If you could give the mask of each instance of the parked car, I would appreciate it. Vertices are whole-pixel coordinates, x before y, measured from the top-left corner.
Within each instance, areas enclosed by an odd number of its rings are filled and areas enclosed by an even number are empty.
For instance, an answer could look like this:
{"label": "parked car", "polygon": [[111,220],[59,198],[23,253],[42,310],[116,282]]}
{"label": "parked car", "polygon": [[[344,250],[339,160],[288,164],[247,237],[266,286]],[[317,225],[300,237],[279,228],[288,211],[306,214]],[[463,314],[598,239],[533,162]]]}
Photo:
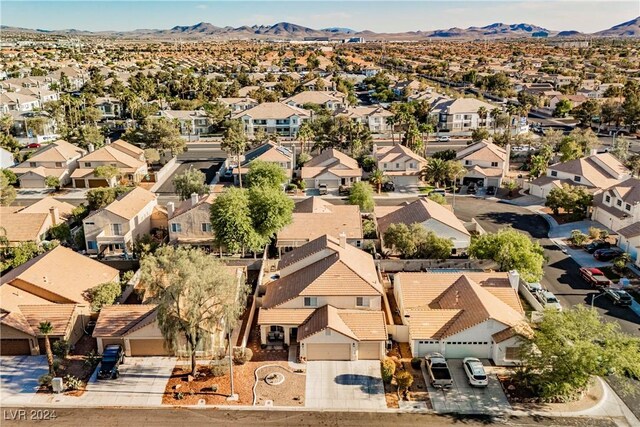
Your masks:
{"label": "parked car", "polygon": [[432,386],[435,388],[441,388],[445,389],[449,388],[453,385],[453,381],[447,362],[442,354],[434,352],[432,353],[428,353],[425,357],[425,362]]}
{"label": "parked car", "polygon": [[540,283],[536,282],[534,283],[526,283],[526,285],[529,291],[534,294],[538,292],[544,291],[543,290],[542,286]]}
{"label": "parked car", "polygon": [[393,182],[391,181],[387,181],[382,184],[381,189],[384,192],[391,192],[395,191],[395,186]]}
{"label": "parked car", "polygon": [[611,286],[613,282],[606,277],[602,271],[596,268],[586,268],[584,267],[579,269],[579,273],[584,280],[593,287],[599,289],[605,288]]}
{"label": "parked car", "polygon": [[468,185],[467,190],[467,194],[476,194],[477,190],[477,187],[475,183],[472,183]]}
{"label": "parked car", "polygon": [[600,240],[595,240],[590,243],[584,246],[584,248],[588,253],[592,254],[597,250],[602,249],[606,249],[611,247],[611,244],[608,242]]}
{"label": "parked car", "polygon": [[27,148],[40,148],[41,146],[41,144],[39,143],[31,143],[27,145]]}
{"label": "parked car", "polygon": [[351,189],[351,187],[349,186],[340,185],[338,191],[340,196],[346,196],[350,195]]}
{"label": "parked car", "polygon": [[437,142],[448,142],[450,141],[450,137],[448,136],[438,136],[436,139]]}
{"label": "parked car", "polygon": [[488,386],[488,377],[484,369],[482,362],[476,358],[468,357],[463,359],[463,367],[468,379],[470,385],[478,387],[484,387]]}
{"label": "parked car", "polygon": [[606,288],[604,291],[608,298],[612,300],[614,304],[624,306],[631,306],[633,302],[633,298],[629,293],[622,289]]}
{"label": "parked car", "polygon": [[319,184],[318,188],[319,190],[319,194],[322,195],[327,195],[328,191],[327,186],[326,184]]}
{"label": "parked car", "polygon": [[486,195],[495,195],[497,190],[495,186],[488,186],[486,190]]}
{"label": "parked car", "polygon": [[233,172],[231,168],[230,168],[225,171],[224,176],[226,178],[231,178],[233,176]]}
{"label": "parked car", "polygon": [[553,293],[544,289],[543,291],[537,292],[535,295],[538,300],[546,310],[548,308],[551,309],[555,309],[561,312],[562,308],[560,303]]}
{"label": "parked car", "polygon": [[616,258],[623,253],[621,249],[615,248],[609,248],[607,249],[600,249],[596,250],[593,254],[594,258],[600,261],[610,261]]}
{"label": "parked car", "polygon": [[110,345],[107,345],[104,349],[100,366],[97,376],[98,379],[117,379],[119,376],[119,367],[121,363],[124,363],[124,355],[123,348],[121,345],[114,344]]}

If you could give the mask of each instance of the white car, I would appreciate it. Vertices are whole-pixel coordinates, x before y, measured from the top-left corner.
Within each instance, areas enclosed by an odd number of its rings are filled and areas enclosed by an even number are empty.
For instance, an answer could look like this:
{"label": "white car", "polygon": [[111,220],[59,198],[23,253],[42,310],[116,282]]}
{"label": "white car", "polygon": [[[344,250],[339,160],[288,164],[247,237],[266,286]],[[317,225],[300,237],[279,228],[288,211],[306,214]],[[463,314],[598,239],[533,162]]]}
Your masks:
{"label": "white car", "polygon": [[540,283],[528,283],[527,281],[526,285],[529,291],[533,293],[541,292],[543,289]]}
{"label": "white car", "polygon": [[438,142],[448,142],[450,141],[450,137],[448,136],[438,136],[436,140]]}
{"label": "white car", "polygon": [[544,290],[536,293],[535,295],[545,309],[554,309],[562,312],[562,307],[560,303],[553,293],[549,291]]}
{"label": "white car", "polygon": [[476,358],[468,357],[463,359],[463,368],[468,379],[470,385],[478,387],[484,387],[488,386],[488,377],[484,369],[482,362]]}

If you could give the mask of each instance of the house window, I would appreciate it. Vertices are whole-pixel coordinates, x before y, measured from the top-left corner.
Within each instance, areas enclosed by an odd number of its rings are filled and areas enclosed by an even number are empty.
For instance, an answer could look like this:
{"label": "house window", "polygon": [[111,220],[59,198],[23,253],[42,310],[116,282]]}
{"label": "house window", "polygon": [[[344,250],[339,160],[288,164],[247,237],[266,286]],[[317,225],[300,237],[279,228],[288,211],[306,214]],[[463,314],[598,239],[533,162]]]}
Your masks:
{"label": "house window", "polygon": [[579,176],[574,176],[574,180],[575,182],[579,182],[581,181],[581,177]]}
{"label": "house window", "polygon": [[97,249],[97,242],[95,241],[88,241],[87,243],[87,247],[89,250],[93,250]]}
{"label": "house window", "polygon": [[361,247],[361,241],[357,240],[359,241],[356,241],[356,247]]}
{"label": "house window", "polygon": [[491,167],[498,167],[498,162],[491,162]]}
{"label": "house window", "polygon": [[396,163],[395,166],[397,169],[400,168],[400,164],[398,163]]}
{"label": "house window", "polygon": [[557,177],[558,175],[557,171],[551,171],[551,176],[553,177]]}
{"label": "house window", "polygon": [[505,359],[508,360],[519,360],[519,356],[520,348],[518,347],[506,347],[505,352]]}
{"label": "house window", "polygon": [[32,167],[36,167],[36,162],[29,162],[29,166]]}
{"label": "house window", "polygon": [[611,201],[611,197],[607,195],[606,197],[605,195],[605,201],[608,203],[612,202]]}
{"label": "house window", "polygon": [[618,207],[621,207],[622,205],[622,200],[617,200],[616,204],[617,204]]}
{"label": "house window", "polygon": [[122,225],[120,224],[111,224],[112,232],[113,235],[121,235],[122,233]]}
{"label": "house window", "polygon": [[387,163],[383,163],[383,168],[386,169],[387,169],[388,165],[387,167]]}
{"label": "house window", "polygon": [[177,233],[181,232],[181,224],[179,223],[172,223],[171,226],[171,231],[175,233]]}
{"label": "house window", "polygon": [[326,336],[330,336],[331,334],[331,330],[327,328],[326,330],[325,328],[325,334]]}
{"label": "house window", "polygon": [[631,205],[629,204],[625,204],[625,210],[630,211],[631,209]]}
{"label": "house window", "polygon": [[203,223],[202,222],[201,227],[202,232],[210,232],[211,230],[211,224],[209,223]]}
{"label": "house window", "polygon": [[91,167],[91,163],[89,162],[85,162],[84,165],[86,167]]}
{"label": "house window", "polygon": [[369,302],[367,298],[365,297],[356,297],[356,306],[359,307],[367,307],[369,306]]}
{"label": "house window", "polygon": [[471,161],[469,160],[465,160],[465,165],[471,165]]}
{"label": "house window", "polygon": [[62,162],[56,162],[55,165],[56,168],[62,168],[63,166]]}
{"label": "house window", "polygon": [[304,297],[304,306],[307,307],[316,307],[317,305],[317,297]]}

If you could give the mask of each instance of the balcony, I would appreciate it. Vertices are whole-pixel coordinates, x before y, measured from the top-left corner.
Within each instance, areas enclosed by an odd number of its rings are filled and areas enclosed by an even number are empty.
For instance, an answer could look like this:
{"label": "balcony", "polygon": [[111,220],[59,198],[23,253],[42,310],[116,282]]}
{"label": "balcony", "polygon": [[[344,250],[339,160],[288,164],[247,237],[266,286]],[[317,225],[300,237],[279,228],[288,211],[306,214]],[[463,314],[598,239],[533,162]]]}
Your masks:
{"label": "balcony", "polygon": [[127,234],[115,235],[107,231],[103,230],[96,236],[96,240],[98,245],[124,244],[126,244],[129,239],[130,241],[130,235],[128,238]]}

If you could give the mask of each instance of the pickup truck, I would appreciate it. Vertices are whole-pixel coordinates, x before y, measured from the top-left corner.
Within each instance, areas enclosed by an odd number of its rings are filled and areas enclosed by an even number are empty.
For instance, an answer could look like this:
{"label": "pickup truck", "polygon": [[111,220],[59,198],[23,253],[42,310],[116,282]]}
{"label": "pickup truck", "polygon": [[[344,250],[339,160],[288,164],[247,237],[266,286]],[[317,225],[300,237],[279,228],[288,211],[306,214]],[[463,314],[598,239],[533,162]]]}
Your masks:
{"label": "pickup truck", "polygon": [[445,389],[450,388],[453,384],[453,380],[445,358],[439,353],[430,353],[425,356],[427,370],[430,378],[431,384],[434,388],[441,388]]}
{"label": "pickup truck", "polygon": [[584,267],[579,269],[579,272],[582,278],[594,288],[599,289],[610,287],[612,283],[604,274],[602,271],[596,268],[586,268]]}

